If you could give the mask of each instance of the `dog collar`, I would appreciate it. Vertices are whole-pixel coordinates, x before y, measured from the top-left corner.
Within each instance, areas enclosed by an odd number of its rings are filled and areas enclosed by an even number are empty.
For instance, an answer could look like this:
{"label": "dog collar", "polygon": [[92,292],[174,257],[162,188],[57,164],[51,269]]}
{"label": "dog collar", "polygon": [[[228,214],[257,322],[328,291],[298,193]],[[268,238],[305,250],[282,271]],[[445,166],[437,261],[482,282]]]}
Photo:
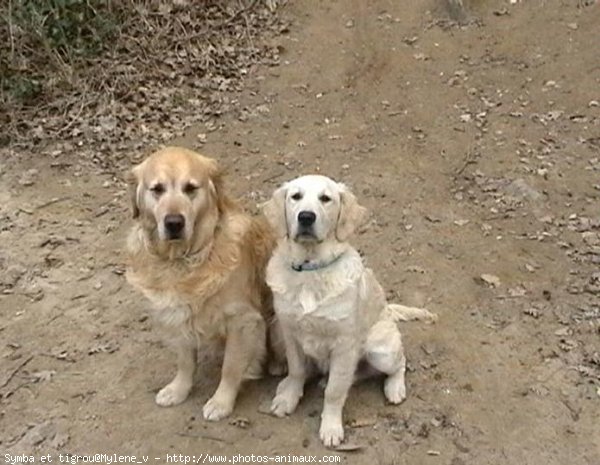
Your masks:
{"label": "dog collar", "polygon": [[341,254],[327,262],[312,262],[308,261],[298,264],[294,264],[292,263],[291,267],[294,271],[298,272],[309,271],[314,271],[326,268],[338,261],[344,254]]}

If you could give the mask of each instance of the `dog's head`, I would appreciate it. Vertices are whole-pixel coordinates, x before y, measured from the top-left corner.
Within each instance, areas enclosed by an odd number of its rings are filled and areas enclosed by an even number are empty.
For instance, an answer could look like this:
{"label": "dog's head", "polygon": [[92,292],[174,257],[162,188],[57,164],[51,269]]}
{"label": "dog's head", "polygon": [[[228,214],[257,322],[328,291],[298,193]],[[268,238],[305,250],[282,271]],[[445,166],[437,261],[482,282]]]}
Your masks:
{"label": "dog's head", "polygon": [[286,237],[296,242],[303,243],[320,243],[327,240],[346,241],[362,223],[366,215],[366,209],[358,204],[355,197],[344,184],[338,183],[327,177],[318,175],[307,175],[286,183],[275,191],[271,199],[264,205],[264,213],[280,237]]}
{"label": "dog's head", "polygon": [[189,248],[203,229],[209,229],[208,233],[212,233],[224,200],[221,193],[221,177],[216,161],[205,157],[186,149],[175,147],[169,147],[153,154],[144,161],[132,169],[129,178],[130,192],[134,218],[139,219],[147,230],[152,231],[152,238],[162,243],[179,243]]}

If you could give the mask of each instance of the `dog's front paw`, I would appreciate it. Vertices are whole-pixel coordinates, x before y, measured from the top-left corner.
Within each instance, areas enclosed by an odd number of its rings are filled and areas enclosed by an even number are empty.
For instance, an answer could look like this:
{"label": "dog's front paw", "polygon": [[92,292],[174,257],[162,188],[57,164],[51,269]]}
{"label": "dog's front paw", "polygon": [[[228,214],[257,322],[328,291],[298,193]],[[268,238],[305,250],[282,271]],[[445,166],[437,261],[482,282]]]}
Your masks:
{"label": "dog's front paw", "polygon": [[281,418],[293,413],[300,399],[295,400],[284,395],[277,395],[273,400],[271,406],[271,413],[276,416]]}
{"label": "dog's front paw", "polygon": [[344,431],[343,426],[341,420],[327,419],[323,419],[321,423],[320,430],[320,438],[323,443],[326,447],[335,447],[339,446],[342,442],[344,438]]}
{"label": "dog's front paw", "polygon": [[234,401],[229,400],[215,394],[214,396],[209,399],[206,403],[203,408],[203,415],[206,420],[213,421],[217,421],[222,419],[228,416],[232,413],[234,405]]}
{"label": "dog's front paw", "polygon": [[163,407],[167,407],[177,405],[185,401],[189,393],[191,388],[186,386],[182,386],[176,383],[172,382],[159,391],[156,396],[155,399],[156,404]]}
{"label": "dog's front paw", "polygon": [[277,388],[276,395],[271,404],[271,412],[276,416],[283,417],[294,412],[303,394],[303,381],[292,378],[288,376],[280,382]]}
{"label": "dog's front paw", "polygon": [[394,375],[387,378],[384,383],[384,393],[386,398],[390,403],[394,404],[398,404],[402,402],[406,397],[406,389],[403,375]]}

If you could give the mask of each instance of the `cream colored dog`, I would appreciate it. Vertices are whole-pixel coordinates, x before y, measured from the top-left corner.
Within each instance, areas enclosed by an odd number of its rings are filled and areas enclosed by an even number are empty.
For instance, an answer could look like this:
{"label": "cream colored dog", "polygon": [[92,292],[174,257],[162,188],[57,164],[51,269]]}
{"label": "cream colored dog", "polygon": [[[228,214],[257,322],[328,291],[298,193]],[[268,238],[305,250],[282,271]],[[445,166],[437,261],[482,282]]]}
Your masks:
{"label": "cream colored dog", "polygon": [[338,446],[343,440],[342,410],[349,390],[355,378],[359,363],[362,359],[378,372],[387,374],[383,390],[388,401],[399,404],[405,397],[405,362],[400,333],[395,322],[401,320],[420,319],[434,321],[436,317],[427,310],[386,303],[384,292],[371,270],[365,267],[360,256],[347,240],[363,220],[366,211],[344,185],[323,176],[310,175],[298,178],[278,188],[264,208],[265,215],[276,229],[280,239],[267,268],[267,281],[273,292],[275,311],[282,328],[288,364],[288,376],[281,381],[271,405],[271,411],[278,416],[284,416],[293,412],[302,396],[305,382],[313,369],[329,374],[321,419],[320,438],[326,446]]}
{"label": "cream colored dog", "polygon": [[128,241],[129,261],[127,275],[129,282],[143,293],[153,305],[156,318],[166,330],[177,354],[177,375],[156,396],[156,403],[164,407],[184,402],[192,388],[197,345],[217,338],[226,341],[221,379],[216,391],[204,406],[202,415],[209,420],[218,420],[230,414],[243,379],[260,377],[262,365],[266,355],[266,322],[272,318],[272,297],[264,279],[265,268],[275,242],[271,229],[264,220],[248,216],[224,194],[219,170],[215,161],[183,148],[171,147],[155,153],[133,169],[130,181],[133,216],[137,221],[131,231]]}

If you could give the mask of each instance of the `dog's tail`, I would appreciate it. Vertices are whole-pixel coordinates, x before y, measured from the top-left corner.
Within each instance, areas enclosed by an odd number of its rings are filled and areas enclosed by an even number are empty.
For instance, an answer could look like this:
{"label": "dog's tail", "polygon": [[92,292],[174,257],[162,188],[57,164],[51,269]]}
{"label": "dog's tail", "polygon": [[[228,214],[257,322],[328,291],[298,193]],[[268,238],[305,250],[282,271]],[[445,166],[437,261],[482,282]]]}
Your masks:
{"label": "dog's tail", "polygon": [[381,318],[395,322],[406,321],[415,321],[413,320],[423,321],[429,323],[435,323],[438,319],[437,314],[432,313],[425,309],[416,307],[409,307],[398,304],[387,304],[382,313]]}

